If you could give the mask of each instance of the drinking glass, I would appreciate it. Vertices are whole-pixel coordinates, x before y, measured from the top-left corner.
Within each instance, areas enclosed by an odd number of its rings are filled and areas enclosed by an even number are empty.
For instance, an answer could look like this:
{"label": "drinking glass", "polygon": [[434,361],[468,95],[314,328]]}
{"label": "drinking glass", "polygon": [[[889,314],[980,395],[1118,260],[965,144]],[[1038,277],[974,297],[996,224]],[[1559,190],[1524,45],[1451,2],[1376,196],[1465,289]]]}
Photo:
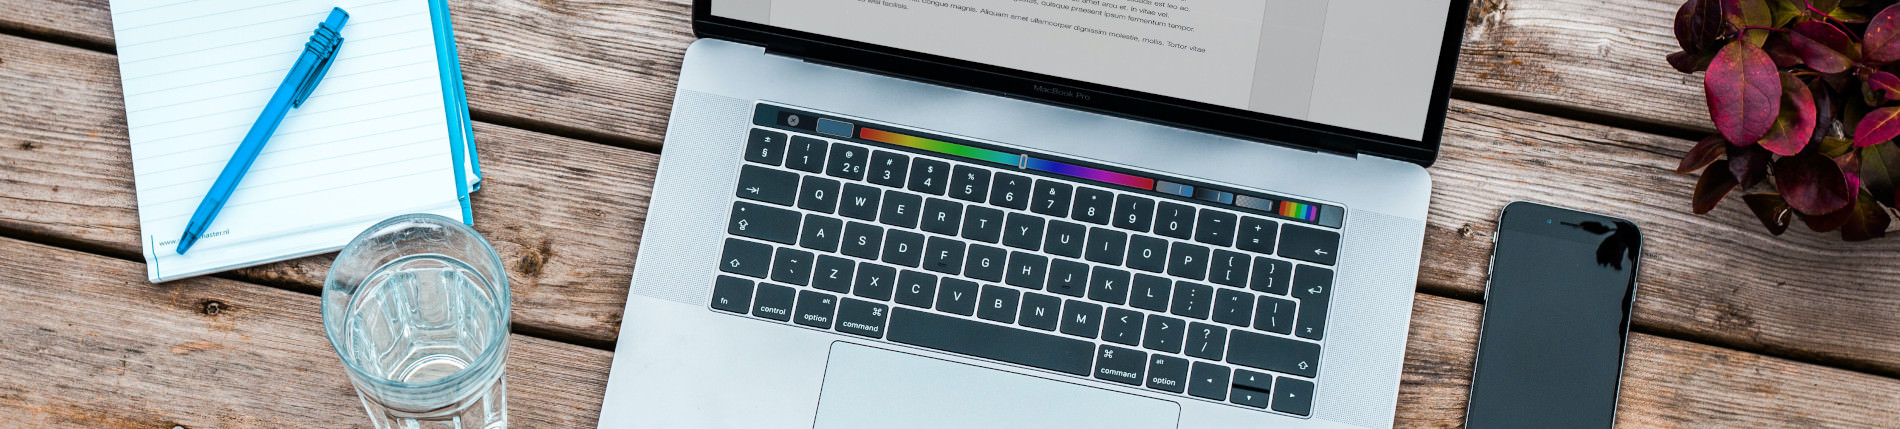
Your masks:
{"label": "drinking glass", "polygon": [[477,233],[461,223],[437,215],[411,214],[384,220],[355,237],[339,254],[326,277],[321,304],[325,334],[345,365],[347,373],[374,425],[382,429],[445,428],[501,429],[507,425],[504,367],[509,334],[510,294],[505,269],[491,245]]}

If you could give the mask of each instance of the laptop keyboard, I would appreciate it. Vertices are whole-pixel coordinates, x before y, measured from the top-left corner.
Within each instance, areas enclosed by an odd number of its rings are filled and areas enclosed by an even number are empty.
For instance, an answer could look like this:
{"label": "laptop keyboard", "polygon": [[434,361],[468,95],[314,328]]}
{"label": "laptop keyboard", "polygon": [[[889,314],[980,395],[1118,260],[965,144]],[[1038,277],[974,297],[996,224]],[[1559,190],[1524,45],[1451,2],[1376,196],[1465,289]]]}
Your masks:
{"label": "laptop keyboard", "polygon": [[[716,310],[1124,384],[1205,400],[1299,416],[1311,415],[1340,234],[1337,230],[1240,208],[1233,193],[1145,192],[1111,184],[864,140],[831,123],[830,137],[824,124],[806,130],[758,127],[750,129],[710,305]],[[865,127],[863,137],[896,134]],[[1154,187],[1183,186],[1164,178]]]}

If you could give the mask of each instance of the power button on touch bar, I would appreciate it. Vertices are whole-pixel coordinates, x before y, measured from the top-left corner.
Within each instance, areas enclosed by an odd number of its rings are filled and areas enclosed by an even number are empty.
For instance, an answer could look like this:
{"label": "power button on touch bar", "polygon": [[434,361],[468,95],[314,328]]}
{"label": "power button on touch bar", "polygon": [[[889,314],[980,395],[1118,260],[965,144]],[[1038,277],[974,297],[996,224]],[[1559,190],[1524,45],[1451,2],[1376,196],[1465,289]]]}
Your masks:
{"label": "power button on touch bar", "polygon": [[849,138],[854,137],[854,124],[823,118],[819,118],[816,125],[817,132],[845,138]]}

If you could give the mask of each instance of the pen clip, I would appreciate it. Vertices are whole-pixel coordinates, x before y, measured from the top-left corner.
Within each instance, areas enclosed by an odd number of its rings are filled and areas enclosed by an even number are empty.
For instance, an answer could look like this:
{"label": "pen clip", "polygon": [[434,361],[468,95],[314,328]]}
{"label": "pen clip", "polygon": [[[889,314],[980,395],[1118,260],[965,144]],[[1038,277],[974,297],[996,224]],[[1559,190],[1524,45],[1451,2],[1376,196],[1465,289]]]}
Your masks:
{"label": "pen clip", "polygon": [[317,28],[306,46],[306,52],[317,56],[317,63],[300,83],[290,102],[292,108],[299,107],[313,92],[317,85],[327,73],[340,48],[343,39],[340,34],[341,27],[347,20],[348,14],[340,8],[333,8],[328,19]]}

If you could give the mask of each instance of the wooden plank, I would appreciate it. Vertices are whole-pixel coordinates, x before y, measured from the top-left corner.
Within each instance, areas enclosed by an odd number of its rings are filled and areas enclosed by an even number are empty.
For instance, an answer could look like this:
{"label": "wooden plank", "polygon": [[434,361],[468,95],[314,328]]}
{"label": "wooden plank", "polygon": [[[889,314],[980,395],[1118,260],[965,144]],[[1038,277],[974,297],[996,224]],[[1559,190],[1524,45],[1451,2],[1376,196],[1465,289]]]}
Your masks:
{"label": "wooden plank", "polygon": [[[317,296],[221,279],[201,278],[155,285],[146,283],[142,264],[7,239],[0,242],[0,368],[0,427],[138,428],[369,427],[365,414],[322,330]],[[511,339],[507,373],[510,417],[517,427],[592,427],[597,419],[612,354],[605,351],[518,335]]]}
{"label": "wooden plank", "polygon": [[9,1],[3,9],[8,11],[5,17],[0,18],[0,30],[70,41],[74,41],[90,45],[110,47],[113,42],[108,0],[58,0],[54,1]]}

